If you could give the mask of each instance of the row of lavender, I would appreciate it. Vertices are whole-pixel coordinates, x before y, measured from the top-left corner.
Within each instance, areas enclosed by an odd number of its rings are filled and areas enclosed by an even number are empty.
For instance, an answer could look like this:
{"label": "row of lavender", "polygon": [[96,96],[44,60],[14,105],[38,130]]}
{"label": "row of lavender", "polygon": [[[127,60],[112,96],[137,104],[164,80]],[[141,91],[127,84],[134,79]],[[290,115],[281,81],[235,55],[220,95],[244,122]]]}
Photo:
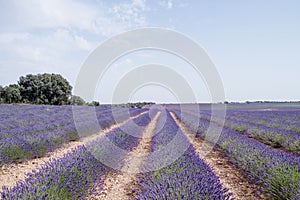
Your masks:
{"label": "row of lavender", "polygon": [[[151,153],[142,168],[143,170],[156,169],[157,170],[142,174],[140,174],[138,182],[138,187],[134,190],[138,193],[136,199],[230,199],[231,194],[227,194],[227,190],[220,183],[218,178],[207,164],[197,156],[194,148],[172,118],[170,114],[167,112],[164,117],[163,113],[159,116],[157,128],[159,128],[162,123],[164,123],[163,127],[160,131],[158,130],[152,141],[151,149]],[[186,146],[187,150],[183,150]],[[169,166],[168,163],[172,163]]]}
{"label": "row of lavender", "polygon": [[291,130],[300,133],[300,110],[296,109],[280,110],[264,109],[266,110],[246,110],[243,112],[237,111],[239,110],[230,109],[227,114],[228,119],[237,119],[241,121],[250,122],[258,124],[263,124],[271,127],[278,128],[282,130]]}
{"label": "row of lavender", "polygon": [[[223,126],[223,129],[218,141],[217,145],[229,158],[236,165],[255,183],[262,186],[267,191],[276,199],[300,199],[300,158],[299,156],[279,151],[252,138],[247,137],[239,132]],[[200,118],[194,115],[188,114],[188,117],[182,117],[178,111],[173,110],[180,119],[193,131],[197,133],[197,137],[204,138],[209,134],[214,134],[213,132],[220,126],[216,123],[211,123],[206,119]],[[207,130],[210,125],[212,132],[207,133]],[[199,126],[198,124],[194,122],[199,122]]]}
{"label": "row of lavender", "polygon": [[[272,146],[277,148],[281,147],[296,153],[300,153],[300,134],[298,130],[300,130],[300,126],[299,122],[300,118],[300,111],[293,110],[287,111],[240,111],[228,110],[225,123],[225,126],[229,128],[240,132],[250,137],[256,138],[264,143]],[[210,113],[205,111],[201,113],[203,118],[210,119]],[[216,117],[215,122],[221,122]]]}
{"label": "row of lavender", "polygon": [[[1,123],[0,128],[0,166],[7,163],[24,161],[24,160],[42,156],[49,152],[50,152],[67,142],[79,139],[79,137],[74,123],[72,106],[50,106],[28,105],[0,105],[1,114],[0,119]],[[77,122],[77,126],[79,126],[86,131],[87,135],[93,134],[99,131],[99,126],[97,127],[91,125],[91,120],[88,120],[90,107],[81,106],[83,107],[76,107],[78,117]],[[115,123],[115,116],[113,115],[111,106],[101,106],[95,108],[96,115],[101,128],[104,129],[109,127]],[[118,108],[114,108],[114,114],[119,116],[116,118],[124,120],[128,118],[127,109]],[[144,109],[131,109],[130,111],[131,115],[136,115],[146,110]]]}
{"label": "row of lavender", "polygon": [[[93,194],[95,183],[97,183],[96,186],[101,188],[106,174],[113,169],[100,162],[98,158],[110,160],[111,164],[116,164],[121,163],[127,155],[121,153],[115,148],[108,149],[106,145],[108,141],[115,143],[119,147],[127,151],[133,150],[131,149],[139,144],[139,138],[125,132],[122,130],[130,130],[128,122],[120,127],[113,130],[106,135],[91,142],[84,146],[80,146],[64,156],[63,158],[45,164],[38,172],[34,172],[28,175],[28,178],[23,182],[18,182],[17,186],[9,189],[9,188],[4,187],[1,195],[3,199],[11,200],[20,199],[81,199],[89,195]],[[141,136],[143,129],[150,121],[148,113],[146,113],[133,120],[141,127],[135,134]]]}

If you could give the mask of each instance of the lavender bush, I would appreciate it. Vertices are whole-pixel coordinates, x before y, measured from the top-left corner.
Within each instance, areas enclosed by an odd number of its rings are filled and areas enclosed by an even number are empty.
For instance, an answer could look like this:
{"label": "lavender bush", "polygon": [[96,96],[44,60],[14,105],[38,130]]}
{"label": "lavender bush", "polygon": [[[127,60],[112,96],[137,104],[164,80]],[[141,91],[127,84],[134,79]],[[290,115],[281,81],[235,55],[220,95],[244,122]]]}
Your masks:
{"label": "lavender bush", "polygon": [[[92,187],[98,179],[97,184],[101,188],[106,174],[113,169],[110,168],[101,163],[96,157],[99,156],[107,156],[107,159],[121,161],[127,156],[125,155],[119,154],[112,149],[103,148],[104,142],[107,138],[118,145],[121,148],[129,151],[138,144],[139,138],[130,135],[122,131],[127,125],[124,123],[124,127],[116,128],[105,136],[89,143],[85,146],[81,146],[75,149],[71,152],[67,154],[61,159],[54,160],[45,164],[39,171],[30,173],[24,182],[18,182],[17,186],[10,188],[4,187],[1,195],[3,199],[15,200],[16,199],[28,199],[32,200],[47,199],[82,199],[89,194],[93,192]],[[146,126],[150,121],[147,112],[136,119],[136,123],[142,126]],[[91,148],[95,150],[95,152],[90,152]],[[97,155],[93,154],[96,152],[100,154]],[[140,135],[142,133],[143,129],[141,129]]]}
{"label": "lavender bush", "polygon": [[[273,147],[277,148],[281,147],[293,152],[300,154],[300,111],[294,110],[282,111],[243,111],[229,110],[226,117],[225,126],[229,128],[237,131],[249,137],[252,137],[261,141],[266,144],[270,145]],[[207,112],[201,112],[202,117],[210,121],[210,114]],[[215,123],[219,123],[219,119],[215,119]]]}
{"label": "lavender bush", "polygon": [[[184,154],[174,162],[168,166],[156,171],[139,175],[139,187],[136,189],[137,195],[136,199],[230,199],[230,194],[227,194],[227,189],[223,188],[217,176],[213,172],[211,168],[202,160],[197,155],[194,148],[191,145]],[[167,115],[167,120],[162,130],[153,137],[153,142],[150,150],[153,152],[167,145],[174,136],[175,133],[180,134],[182,144],[189,142],[184,133],[179,130],[175,122],[168,112]],[[177,146],[172,146],[169,152],[171,157],[178,149],[183,147],[179,145]],[[162,161],[154,160],[150,156],[150,160],[146,161],[146,168],[148,163],[157,162],[163,162],[169,158],[164,157]]]}
{"label": "lavender bush", "polygon": [[[224,128],[217,144],[222,151],[229,157],[231,161],[244,171],[244,172],[252,181],[261,186],[272,195],[275,199],[299,199],[300,191],[300,156],[279,151],[256,140],[248,137],[234,130],[225,127]],[[190,115],[186,118],[181,119],[189,128],[197,133],[197,137],[204,138],[207,133],[207,128],[210,124],[214,128],[219,125],[213,122],[211,123],[207,120],[194,115]],[[194,125],[197,120],[201,123],[198,127]]]}
{"label": "lavender bush", "polygon": [[[6,163],[17,162],[21,162],[27,159],[41,157],[47,153],[52,151],[61,146],[67,142],[80,139],[73,120],[72,106],[55,106],[33,105],[0,105],[1,114],[0,115],[0,166]],[[100,106],[95,108],[99,124],[102,129],[107,128],[116,123],[110,105]],[[80,121],[76,124],[84,129],[86,136],[99,132],[99,127],[92,126],[88,118],[88,112],[85,106],[76,107],[79,109]],[[125,119],[129,116],[125,114],[128,109],[120,108],[113,108],[118,109],[117,112],[118,118]],[[130,115],[136,115],[144,111],[147,109],[130,109]]]}

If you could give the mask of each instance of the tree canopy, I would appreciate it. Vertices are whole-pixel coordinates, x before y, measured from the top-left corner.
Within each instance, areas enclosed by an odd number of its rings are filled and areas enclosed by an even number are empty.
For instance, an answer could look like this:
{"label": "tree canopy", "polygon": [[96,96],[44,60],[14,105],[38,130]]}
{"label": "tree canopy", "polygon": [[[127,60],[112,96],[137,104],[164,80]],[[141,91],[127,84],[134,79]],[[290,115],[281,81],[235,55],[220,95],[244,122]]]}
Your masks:
{"label": "tree canopy", "polygon": [[4,95],[4,91],[5,91],[3,87],[0,85],[0,103],[4,103],[5,102],[3,97]]}
{"label": "tree canopy", "polygon": [[20,88],[19,85],[15,84],[10,84],[10,85],[3,88],[4,87],[0,86],[0,103],[20,103],[22,99],[20,92]]}
{"label": "tree canopy", "polygon": [[66,104],[75,105],[81,105],[98,106],[101,104],[97,101],[93,101],[89,103],[84,101],[81,97],[72,95],[72,87],[68,81],[64,77],[59,74],[53,74],[45,73],[36,75],[30,74],[25,75],[27,76],[21,76],[17,84],[11,84],[4,87],[0,85],[0,104],[3,103],[9,104],[14,103],[25,103],[36,104],[59,105],[68,105]]}
{"label": "tree canopy", "polygon": [[70,100],[70,104],[73,105],[85,105],[86,103],[81,97],[74,95],[73,94]]}
{"label": "tree canopy", "polygon": [[25,103],[46,104],[55,105],[62,105],[69,104],[69,100],[71,96],[72,87],[67,80],[58,74],[51,74],[46,73],[40,74],[35,75],[29,74],[25,76],[21,76],[18,82],[20,88],[20,92],[22,97],[22,101]]}

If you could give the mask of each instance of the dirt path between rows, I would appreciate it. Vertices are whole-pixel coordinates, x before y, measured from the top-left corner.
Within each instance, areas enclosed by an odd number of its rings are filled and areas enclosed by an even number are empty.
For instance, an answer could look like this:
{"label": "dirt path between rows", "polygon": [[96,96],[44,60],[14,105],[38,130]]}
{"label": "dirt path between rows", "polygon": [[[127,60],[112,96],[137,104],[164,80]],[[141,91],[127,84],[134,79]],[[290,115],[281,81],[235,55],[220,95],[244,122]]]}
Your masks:
{"label": "dirt path between rows", "polygon": [[[246,177],[242,174],[240,170],[233,165],[225,158],[221,154],[221,153],[215,150],[211,150],[213,145],[199,138],[194,138],[194,134],[180,121],[177,118],[174,113],[170,112],[171,115],[181,129],[186,135],[195,149],[200,158],[204,160],[212,169],[219,178],[220,182],[224,187],[229,189],[229,192],[233,194],[233,198],[237,200],[249,200],[270,199],[266,195],[258,193],[258,187],[250,183]],[[205,153],[205,150],[210,151]]]}
{"label": "dirt path between rows", "polygon": [[155,130],[158,117],[160,113],[157,114],[152,120],[146,128],[143,133],[142,138],[138,146],[136,147],[130,152],[125,160],[125,164],[122,167],[121,171],[115,172],[110,172],[105,179],[103,188],[99,188],[89,197],[86,199],[93,200],[123,200],[130,199],[134,197],[133,188],[135,188],[136,182],[136,176],[145,159],[149,153],[152,140],[152,136]]}
{"label": "dirt path between rows", "polygon": [[122,125],[126,123],[131,119],[135,119],[148,111],[144,111],[146,112],[141,113],[130,118],[119,124],[115,124],[108,128],[103,130],[99,133],[83,138],[78,141],[73,141],[65,144],[61,147],[52,152],[47,153],[46,155],[40,158],[33,159],[26,161],[22,163],[6,165],[2,166],[0,170],[0,191],[2,191],[2,187],[5,186],[9,188],[14,187],[19,180],[25,180],[27,176],[27,173],[31,172],[34,170],[38,171],[45,162],[49,162],[54,159],[59,159],[69,152],[70,152],[75,148],[84,145],[89,142],[97,138],[101,137]]}

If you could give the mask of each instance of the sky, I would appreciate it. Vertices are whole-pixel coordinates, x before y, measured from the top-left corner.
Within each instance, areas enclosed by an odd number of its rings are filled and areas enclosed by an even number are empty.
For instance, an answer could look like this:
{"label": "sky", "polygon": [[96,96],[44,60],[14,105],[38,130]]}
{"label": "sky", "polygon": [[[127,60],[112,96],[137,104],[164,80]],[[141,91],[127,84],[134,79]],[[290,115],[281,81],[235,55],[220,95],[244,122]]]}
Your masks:
{"label": "sky", "polygon": [[[173,30],[185,35],[196,42],[205,50],[217,69],[223,84],[226,101],[249,101],[264,100],[287,101],[300,100],[300,92],[297,92],[300,85],[300,2],[296,0],[253,0],[249,1],[229,0],[224,1],[218,0],[205,1],[201,0],[175,0],[155,1],[137,0],[119,1],[89,0],[85,1],[73,0],[23,0],[0,0],[0,86],[18,82],[19,77],[31,73],[60,73],[74,86],[82,65],[91,53],[102,43],[112,37],[127,31],[148,27],[158,27]],[[112,64],[106,77],[99,81],[93,100],[104,102],[111,101],[114,89],[121,77],[129,71],[141,65],[149,63],[161,63],[168,66],[181,74],[192,87],[198,102],[210,102],[211,98],[204,79],[197,78],[188,65],[177,57],[163,52],[156,52],[148,50],[144,50],[123,57]],[[130,94],[130,101],[177,102],[179,98],[167,87],[161,87],[156,84],[144,86]]]}

